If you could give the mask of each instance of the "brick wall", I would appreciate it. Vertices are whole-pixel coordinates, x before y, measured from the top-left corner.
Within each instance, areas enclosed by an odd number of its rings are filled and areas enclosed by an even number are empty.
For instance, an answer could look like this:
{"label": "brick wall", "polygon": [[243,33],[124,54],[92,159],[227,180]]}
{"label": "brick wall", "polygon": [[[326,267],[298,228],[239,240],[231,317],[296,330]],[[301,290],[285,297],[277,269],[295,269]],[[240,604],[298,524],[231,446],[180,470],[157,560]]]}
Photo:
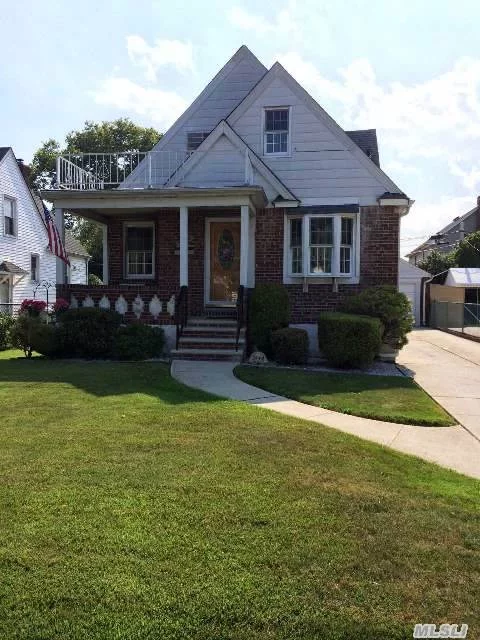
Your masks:
{"label": "brick wall", "polygon": [[[333,292],[331,283],[308,285],[308,292],[303,292],[303,283],[286,285],[289,294],[291,310],[291,321],[295,323],[315,322],[320,311],[335,310],[344,298],[368,286],[383,284],[397,284],[398,275],[399,241],[399,216],[392,207],[362,207],[360,216],[361,226],[360,285],[339,285],[338,293]],[[283,283],[284,209],[267,209],[257,212],[256,247],[256,283],[274,282]]]}

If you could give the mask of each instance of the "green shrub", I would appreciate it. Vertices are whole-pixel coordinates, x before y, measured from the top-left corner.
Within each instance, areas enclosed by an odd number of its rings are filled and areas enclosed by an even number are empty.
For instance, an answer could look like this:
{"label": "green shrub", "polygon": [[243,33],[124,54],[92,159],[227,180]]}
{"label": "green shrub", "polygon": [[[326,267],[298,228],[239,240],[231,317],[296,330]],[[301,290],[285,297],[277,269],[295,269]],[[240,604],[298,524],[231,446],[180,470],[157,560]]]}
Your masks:
{"label": "green shrub", "polygon": [[32,350],[40,354],[51,358],[63,355],[62,350],[62,346],[59,340],[59,332],[57,327],[54,323],[48,324],[41,322],[37,322],[34,327],[34,329],[31,333],[30,344]]}
{"label": "green shrub", "polygon": [[379,319],[370,317],[336,312],[321,313],[318,323],[318,339],[319,349],[332,365],[342,367],[365,367],[370,365],[379,351],[382,339],[383,327]]}
{"label": "green shrub", "polygon": [[272,332],[271,337],[271,342],[274,360],[283,364],[305,364],[308,354],[308,332],[302,329],[286,327]]}
{"label": "green shrub", "polygon": [[288,292],[284,286],[277,284],[260,284],[253,290],[249,305],[251,339],[256,348],[265,353],[268,357],[272,357],[271,332],[288,326],[289,320],[289,305]]}
{"label": "green shrub", "polygon": [[11,332],[12,345],[23,350],[25,357],[31,358],[33,350],[33,343],[35,340],[35,335],[40,331],[43,321],[39,315],[33,315],[26,311],[22,311],[17,317]]}
{"label": "green shrub", "polygon": [[113,356],[118,359],[123,360],[140,360],[157,357],[162,354],[164,345],[164,333],[163,329],[137,323],[118,328],[113,348]]}
{"label": "green shrub", "polygon": [[13,316],[7,313],[0,313],[0,351],[8,349],[12,346],[12,331],[15,324],[15,320]]}
{"label": "green shrub", "polygon": [[343,312],[375,317],[379,318],[384,326],[384,332],[383,341],[395,349],[401,349],[407,342],[406,334],[412,330],[414,323],[411,306],[407,297],[393,286],[385,285],[366,289],[359,294],[346,299],[342,307]]}
{"label": "green shrub", "polygon": [[80,309],[69,309],[63,313],[58,327],[59,349],[65,357],[98,358],[103,358],[111,356],[116,334],[122,319],[120,315],[113,311],[109,311],[96,308],[82,308]]}
{"label": "green shrub", "polygon": [[99,286],[103,285],[103,282],[100,277],[93,273],[88,274],[88,284],[91,286]]}

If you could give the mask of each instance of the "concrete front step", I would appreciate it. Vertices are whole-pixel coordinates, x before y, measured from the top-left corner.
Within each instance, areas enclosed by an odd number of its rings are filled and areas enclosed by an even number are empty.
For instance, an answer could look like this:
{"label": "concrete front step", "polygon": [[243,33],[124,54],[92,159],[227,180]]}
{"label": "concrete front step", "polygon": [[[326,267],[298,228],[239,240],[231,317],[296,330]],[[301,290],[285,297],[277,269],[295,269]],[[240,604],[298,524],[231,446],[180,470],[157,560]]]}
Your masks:
{"label": "concrete front step", "polygon": [[[183,336],[210,337],[225,337],[227,338],[236,336],[236,327],[220,327],[186,326],[183,331]],[[242,328],[240,335],[244,335],[245,331]]]}
{"label": "concrete front step", "polygon": [[225,349],[197,348],[181,348],[177,349],[173,349],[170,353],[172,360],[215,360],[239,362],[242,360],[243,354],[243,350],[235,351],[235,349]]}
{"label": "concrete front step", "polygon": [[188,317],[187,328],[198,327],[205,327],[228,328],[236,328],[237,324],[236,320],[232,319],[213,318],[201,317]]}

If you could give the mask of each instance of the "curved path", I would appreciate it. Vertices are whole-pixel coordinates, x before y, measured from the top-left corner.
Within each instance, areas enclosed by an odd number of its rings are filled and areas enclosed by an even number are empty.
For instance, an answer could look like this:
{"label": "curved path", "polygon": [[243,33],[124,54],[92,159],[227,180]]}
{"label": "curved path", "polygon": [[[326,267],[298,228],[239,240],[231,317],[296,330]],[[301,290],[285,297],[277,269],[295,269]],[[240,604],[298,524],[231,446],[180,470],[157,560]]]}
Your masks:
{"label": "curved path", "polygon": [[392,448],[401,452],[411,454],[475,478],[480,478],[480,442],[461,426],[447,427],[426,427],[398,424],[362,418],[339,413],[302,403],[279,396],[245,383],[236,378],[233,373],[236,363],[207,361],[185,361],[177,360],[172,363],[171,370],[172,377],[184,384],[221,397],[241,401],[288,415],[316,422]]}

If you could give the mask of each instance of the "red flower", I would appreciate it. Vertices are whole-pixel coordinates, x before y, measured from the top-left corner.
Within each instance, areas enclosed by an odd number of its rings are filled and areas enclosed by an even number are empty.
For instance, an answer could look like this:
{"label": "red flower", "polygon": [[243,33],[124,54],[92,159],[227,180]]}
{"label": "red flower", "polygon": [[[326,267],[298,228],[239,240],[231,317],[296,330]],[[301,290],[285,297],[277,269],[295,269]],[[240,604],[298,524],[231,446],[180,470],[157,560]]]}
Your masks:
{"label": "red flower", "polygon": [[53,306],[53,310],[56,314],[57,313],[67,310],[69,308],[69,304],[65,299],[61,298],[57,298],[57,299]]}
{"label": "red flower", "polygon": [[25,312],[32,313],[38,315],[43,311],[44,311],[47,305],[45,301],[41,300],[28,299],[24,299],[21,304],[20,308],[20,312]]}

